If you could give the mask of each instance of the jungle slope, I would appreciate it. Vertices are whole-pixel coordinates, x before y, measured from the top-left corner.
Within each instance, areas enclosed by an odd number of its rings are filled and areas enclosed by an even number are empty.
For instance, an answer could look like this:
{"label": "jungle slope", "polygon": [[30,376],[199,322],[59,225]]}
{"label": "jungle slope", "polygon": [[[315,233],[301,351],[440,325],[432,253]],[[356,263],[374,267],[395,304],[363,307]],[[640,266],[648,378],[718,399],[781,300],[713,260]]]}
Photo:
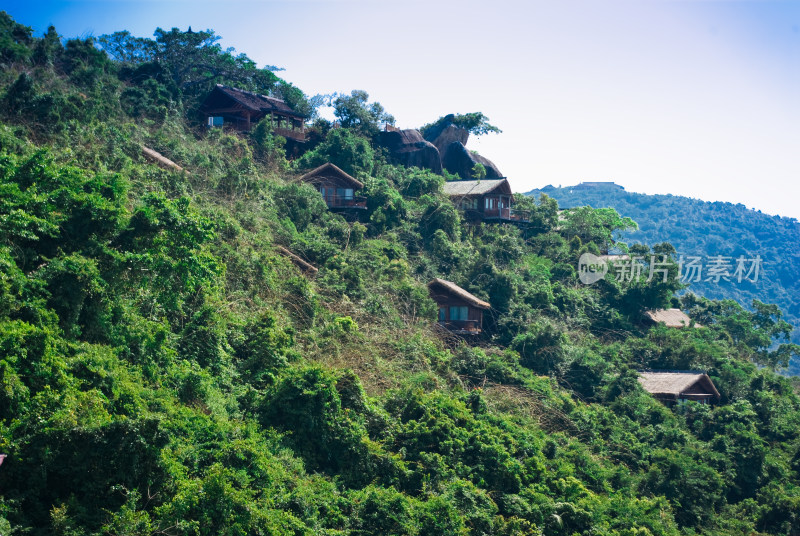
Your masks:
{"label": "jungle slope", "polygon": [[[627,244],[670,242],[683,257],[702,257],[704,262],[719,255],[729,258],[733,274],[739,256],[750,259],[758,255],[762,260],[762,269],[755,283],[735,277],[718,281],[704,273],[700,281],[690,281],[688,290],[702,296],[718,300],[731,299],[750,309],[754,299],[778,305],[784,313],[784,318],[795,327],[800,326],[800,223],[795,219],[767,215],[739,204],[708,202],[676,195],[651,195],[629,192],[612,183],[589,183],[585,185],[561,187],[548,186],[530,191],[528,195],[537,196],[543,193],[557,200],[561,208],[585,206],[614,209],[622,215],[632,218],[638,225],[638,229],[624,232],[621,237]],[[800,362],[795,361],[790,368],[793,374],[800,374]],[[794,330],[793,342],[800,343],[800,330]]]}
{"label": "jungle slope", "polygon": [[[792,534],[800,530],[800,404],[794,383],[774,373],[793,348],[773,349],[772,340],[787,330],[777,309],[765,306],[754,315],[731,302],[686,301],[705,329],[672,330],[640,324],[643,309],[675,305],[674,286],[642,277],[624,286],[609,278],[591,287],[578,284],[573,261],[584,251],[600,252],[624,222],[614,211],[579,211],[564,225],[553,200],[521,201],[533,214],[529,226],[467,226],[442,190],[443,176],[389,165],[373,139],[382,112],[362,98],[336,101],[337,117],[358,118],[338,130],[316,120],[308,144],[293,151],[262,122],[247,136],[199,126],[195,107],[217,82],[281,96],[298,109],[312,109],[304,95],[272,73],[215,46],[213,33],[158,30],[153,41],[120,34],[104,39],[113,60],[90,39],[61,41],[54,30],[39,38],[0,13],[0,111],[0,449],[8,455],[0,469],[0,531],[4,534],[261,534],[560,535]],[[493,304],[480,339],[465,341],[440,330],[425,284],[433,277],[447,278]],[[688,403],[670,411],[640,389],[636,369],[706,369],[722,395],[714,407]],[[329,160],[364,181],[368,208],[355,220],[331,213],[316,190],[295,180],[302,171]],[[163,168],[145,158],[141,147],[150,147],[186,170]],[[289,249],[320,270],[313,276],[301,271],[279,248]]]}

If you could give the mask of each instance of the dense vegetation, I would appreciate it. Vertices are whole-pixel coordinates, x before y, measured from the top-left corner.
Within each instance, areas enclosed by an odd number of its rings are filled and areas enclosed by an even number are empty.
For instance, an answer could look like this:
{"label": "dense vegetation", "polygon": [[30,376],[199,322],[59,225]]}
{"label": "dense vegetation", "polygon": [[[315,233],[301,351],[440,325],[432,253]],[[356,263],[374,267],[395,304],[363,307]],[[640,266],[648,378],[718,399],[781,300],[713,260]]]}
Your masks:
{"label": "dense vegetation", "polygon": [[[736,278],[706,281],[706,277],[688,283],[690,292],[712,299],[722,300],[731,299],[749,309],[754,299],[779,305],[787,321],[794,327],[800,326],[800,223],[795,219],[767,215],[738,204],[711,202],[671,195],[649,195],[628,192],[611,183],[601,184],[591,187],[547,187],[529,192],[530,196],[545,194],[557,200],[562,208],[589,206],[597,208],[611,208],[637,222],[639,229],[622,232],[622,239],[629,243],[651,244],[665,241],[671,243],[679,253],[687,258],[697,256],[705,259],[720,255],[729,258],[735,268],[737,258],[743,256],[748,259],[758,255],[763,259],[762,270],[756,282]],[[792,361],[789,372],[795,375],[800,374],[800,361]],[[800,330],[794,330],[793,339],[794,343],[800,343]]]}
{"label": "dense vegetation", "polygon": [[[613,211],[579,210],[559,222],[557,203],[546,197],[519,200],[533,214],[530,226],[467,226],[441,190],[444,178],[426,171],[390,166],[370,137],[385,112],[360,91],[339,102],[337,113],[360,118],[344,129],[316,120],[309,143],[290,160],[280,139],[262,122],[248,136],[200,127],[194,106],[216,82],[282,95],[300,110],[314,101],[245,57],[218,48],[212,32],[161,31],[151,41],[120,33],[100,39],[61,39],[52,28],[41,38],[1,13],[0,22],[0,450],[8,455],[0,469],[0,534],[93,534],[564,535],[797,534],[800,530],[800,401],[795,383],[775,373],[795,348],[772,346],[787,331],[778,308],[761,304],[751,313],[735,304],[688,297],[684,303],[707,328],[675,330],[639,324],[642,309],[675,304],[677,285],[643,276],[625,285],[609,278],[590,287],[578,284],[574,267],[580,253],[605,249],[629,223]],[[465,341],[439,329],[425,283],[435,276],[446,277],[493,304],[480,339]],[[635,370],[647,368],[707,370],[723,397],[714,407],[688,402],[668,410],[640,388]],[[318,192],[293,180],[300,170],[329,160],[366,182],[367,211],[349,220],[329,211]],[[156,149],[185,168],[186,173],[162,169],[142,159],[142,145]],[[276,250],[282,244],[320,268],[316,277],[306,276]],[[658,243],[652,250],[675,258],[670,245]]]}

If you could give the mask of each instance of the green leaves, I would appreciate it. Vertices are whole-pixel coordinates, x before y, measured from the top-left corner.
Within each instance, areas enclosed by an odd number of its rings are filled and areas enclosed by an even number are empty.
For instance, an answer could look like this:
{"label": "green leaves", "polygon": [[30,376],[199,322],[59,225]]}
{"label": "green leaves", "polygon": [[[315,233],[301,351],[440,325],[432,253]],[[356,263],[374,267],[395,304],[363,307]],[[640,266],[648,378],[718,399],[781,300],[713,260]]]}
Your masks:
{"label": "green leaves", "polygon": [[384,110],[383,106],[376,102],[368,103],[369,94],[362,90],[353,90],[350,95],[340,95],[333,101],[334,113],[342,127],[349,129],[363,136],[371,137],[379,133],[379,123],[394,124],[395,119]]}
{"label": "green leaves", "polygon": [[465,114],[451,114],[441,117],[433,123],[424,125],[420,130],[424,137],[429,140],[435,139],[442,130],[451,124],[464,129],[475,136],[479,136],[491,133],[501,133],[501,130],[488,122],[488,118],[482,112],[476,112]]}
{"label": "green leaves", "polygon": [[327,134],[324,141],[312,150],[306,153],[295,162],[295,168],[299,170],[314,168],[329,162],[339,167],[347,173],[357,178],[372,174],[375,164],[376,153],[368,141],[351,130],[345,129],[332,129]]}

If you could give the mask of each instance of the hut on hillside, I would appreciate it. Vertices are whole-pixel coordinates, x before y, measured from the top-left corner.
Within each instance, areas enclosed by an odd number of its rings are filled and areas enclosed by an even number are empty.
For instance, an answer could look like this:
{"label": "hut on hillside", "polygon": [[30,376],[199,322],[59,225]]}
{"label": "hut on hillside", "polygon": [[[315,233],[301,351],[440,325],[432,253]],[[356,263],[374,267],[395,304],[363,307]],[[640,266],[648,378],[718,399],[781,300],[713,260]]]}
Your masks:
{"label": "hut on hillside", "polygon": [[301,176],[299,180],[313,185],[322,195],[329,208],[333,210],[366,210],[366,198],[354,194],[365,185],[332,163],[326,163]]}
{"label": "hut on hillside", "polygon": [[[691,319],[682,310],[675,308],[663,309],[649,310],[644,313],[645,319],[647,321],[654,324],[663,324],[668,327],[676,328],[687,327],[691,325]],[[698,324],[694,324],[695,327],[703,327]]]}
{"label": "hut on hillside", "polygon": [[431,298],[438,304],[438,322],[450,331],[460,334],[475,335],[480,333],[482,329],[482,319],[483,311],[492,307],[489,303],[478,298],[452,282],[436,278],[427,284]]}
{"label": "hut on hillside", "polygon": [[443,190],[451,199],[457,207],[463,210],[468,220],[473,221],[525,223],[530,221],[530,213],[526,211],[517,211],[511,208],[514,200],[510,185],[506,178],[490,180],[488,179],[478,180],[452,181],[446,182]]}
{"label": "hut on hillside", "polygon": [[208,127],[229,126],[239,131],[249,131],[252,125],[266,117],[271,119],[273,126],[273,132],[288,139],[301,142],[305,142],[305,116],[295,111],[283,100],[222,85],[218,83],[202,104],[200,108],[202,114],[207,117]]}
{"label": "hut on hillside", "polygon": [[720,395],[708,375],[704,373],[691,372],[641,371],[638,380],[642,387],[660,401],[668,405],[683,401],[691,400],[706,404],[719,399]]}

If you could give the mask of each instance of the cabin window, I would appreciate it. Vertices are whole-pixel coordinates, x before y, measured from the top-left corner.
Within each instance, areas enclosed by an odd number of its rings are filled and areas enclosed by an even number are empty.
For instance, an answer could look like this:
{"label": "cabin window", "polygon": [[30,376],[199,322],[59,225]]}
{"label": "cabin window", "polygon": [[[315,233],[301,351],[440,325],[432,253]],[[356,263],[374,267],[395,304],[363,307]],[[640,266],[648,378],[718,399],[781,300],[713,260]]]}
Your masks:
{"label": "cabin window", "polygon": [[340,199],[353,200],[354,190],[350,188],[336,188],[336,194]]}
{"label": "cabin window", "polygon": [[438,314],[438,318],[439,322],[445,322],[446,320],[446,308],[444,307],[440,307],[439,310]]}
{"label": "cabin window", "polygon": [[469,198],[467,199],[462,199],[460,204],[462,209],[467,210],[478,210],[478,198]]}
{"label": "cabin window", "polygon": [[222,116],[209,116],[208,119],[208,127],[219,127],[223,126],[224,120]]}
{"label": "cabin window", "polygon": [[468,307],[464,306],[450,306],[450,321],[464,321],[468,319]]}

